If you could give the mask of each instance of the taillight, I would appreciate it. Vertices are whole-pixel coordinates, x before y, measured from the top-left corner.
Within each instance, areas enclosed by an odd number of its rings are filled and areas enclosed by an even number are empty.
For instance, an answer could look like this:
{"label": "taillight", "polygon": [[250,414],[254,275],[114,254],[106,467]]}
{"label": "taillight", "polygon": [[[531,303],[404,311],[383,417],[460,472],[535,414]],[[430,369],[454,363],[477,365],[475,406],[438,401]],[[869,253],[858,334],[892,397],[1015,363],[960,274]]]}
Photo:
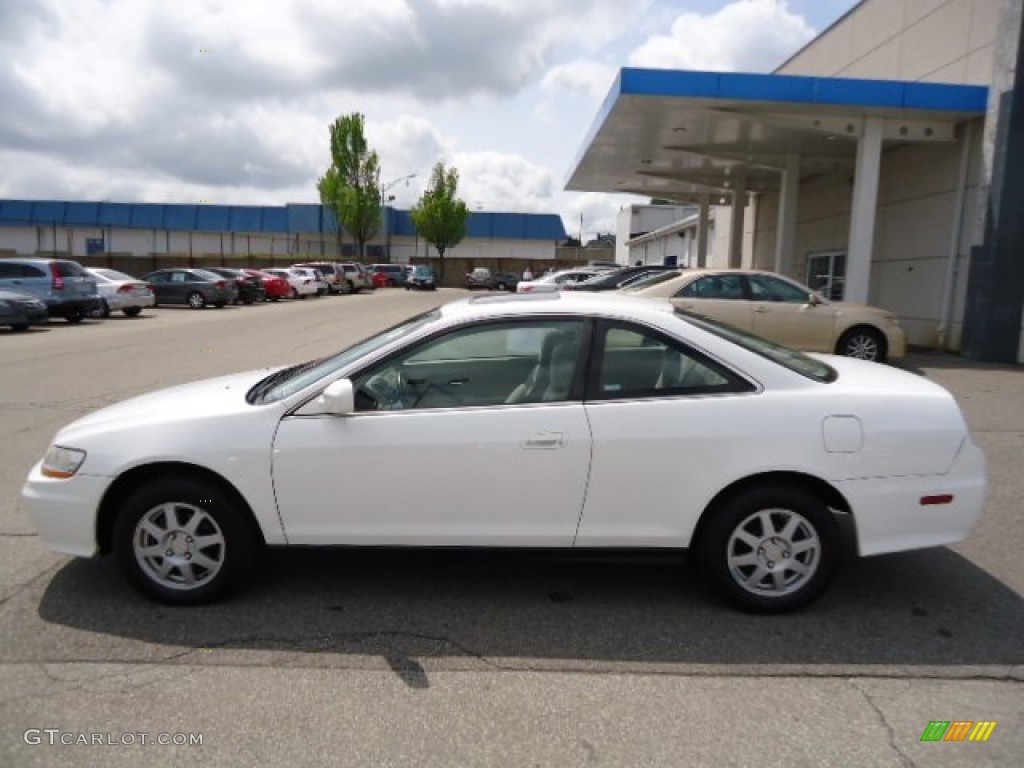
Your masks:
{"label": "taillight", "polygon": [[120,287],[117,292],[121,294],[125,294],[130,293],[135,289],[135,285],[131,284],[125,284]]}
{"label": "taillight", "polygon": [[60,274],[56,262],[49,262],[52,277],[51,290],[64,290],[64,281]]}
{"label": "taillight", "polygon": [[222,280],[215,282],[215,288],[219,290],[224,290],[226,286],[226,282]]}

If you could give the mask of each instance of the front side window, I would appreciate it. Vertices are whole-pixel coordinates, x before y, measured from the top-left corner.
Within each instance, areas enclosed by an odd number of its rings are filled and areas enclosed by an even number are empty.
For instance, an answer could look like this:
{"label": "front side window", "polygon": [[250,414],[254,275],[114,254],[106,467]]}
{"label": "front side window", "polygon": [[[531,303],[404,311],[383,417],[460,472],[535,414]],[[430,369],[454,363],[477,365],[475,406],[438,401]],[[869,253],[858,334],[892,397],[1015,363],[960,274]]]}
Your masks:
{"label": "front side window", "polygon": [[753,391],[752,385],[699,353],[653,330],[639,326],[607,323],[600,328],[596,345],[597,362],[586,399],[593,400],[659,397]]}
{"label": "front side window", "polygon": [[571,398],[576,380],[581,347],[583,322],[579,320],[531,320],[489,323],[454,330],[420,344],[353,378],[357,410],[364,411],[493,406],[565,401]]}
{"label": "front side window", "polygon": [[768,275],[749,275],[748,279],[752,298],[758,301],[766,301],[805,304],[809,299],[809,291],[784,280]]}

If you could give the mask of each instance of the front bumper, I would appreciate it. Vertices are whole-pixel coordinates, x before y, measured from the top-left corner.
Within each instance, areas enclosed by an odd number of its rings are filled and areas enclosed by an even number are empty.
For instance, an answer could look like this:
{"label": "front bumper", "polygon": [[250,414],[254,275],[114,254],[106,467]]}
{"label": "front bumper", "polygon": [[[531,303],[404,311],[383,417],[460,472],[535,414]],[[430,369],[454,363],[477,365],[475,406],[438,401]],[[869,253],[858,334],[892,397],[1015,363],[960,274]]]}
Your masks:
{"label": "front bumper", "polygon": [[42,541],[51,551],[82,557],[94,556],[99,551],[96,526],[99,504],[112,479],[108,477],[78,474],[69,479],[56,479],[47,477],[41,474],[41,460],[33,468],[21,491],[22,502]]}

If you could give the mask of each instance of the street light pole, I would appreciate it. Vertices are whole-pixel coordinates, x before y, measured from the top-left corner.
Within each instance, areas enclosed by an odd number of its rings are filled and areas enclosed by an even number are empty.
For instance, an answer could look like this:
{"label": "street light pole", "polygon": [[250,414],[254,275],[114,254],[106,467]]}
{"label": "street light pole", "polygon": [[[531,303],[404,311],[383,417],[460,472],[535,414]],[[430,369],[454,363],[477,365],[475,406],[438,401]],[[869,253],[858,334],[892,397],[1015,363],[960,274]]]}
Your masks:
{"label": "street light pole", "polygon": [[383,213],[385,232],[385,259],[387,263],[392,263],[391,254],[391,225],[390,206],[387,204],[395,199],[394,195],[388,196],[386,193],[399,183],[405,181],[407,187],[409,180],[416,177],[416,172],[399,177],[380,186],[380,197]]}

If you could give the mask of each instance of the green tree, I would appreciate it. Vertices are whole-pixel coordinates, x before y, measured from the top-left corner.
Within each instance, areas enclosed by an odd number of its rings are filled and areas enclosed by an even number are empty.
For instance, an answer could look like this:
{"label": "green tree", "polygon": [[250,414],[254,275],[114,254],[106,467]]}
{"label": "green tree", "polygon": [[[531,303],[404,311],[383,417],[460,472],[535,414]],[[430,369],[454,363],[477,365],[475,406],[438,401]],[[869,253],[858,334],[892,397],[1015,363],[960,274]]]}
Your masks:
{"label": "green tree", "polygon": [[349,233],[358,245],[359,260],[364,260],[366,243],[379,231],[381,224],[381,204],[379,182],[379,159],[377,153],[369,148],[364,133],[364,116],[359,112],[337,118],[330,127],[331,165],[319,180],[317,186],[322,204],[334,210],[342,230]]}
{"label": "green tree", "polygon": [[439,268],[438,283],[443,282],[445,251],[459,244],[466,234],[469,211],[466,203],[456,197],[459,175],[455,168],[446,169],[443,163],[439,161],[434,167],[431,180],[419,201],[410,212],[410,218],[418,234],[435,247],[439,255]]}

